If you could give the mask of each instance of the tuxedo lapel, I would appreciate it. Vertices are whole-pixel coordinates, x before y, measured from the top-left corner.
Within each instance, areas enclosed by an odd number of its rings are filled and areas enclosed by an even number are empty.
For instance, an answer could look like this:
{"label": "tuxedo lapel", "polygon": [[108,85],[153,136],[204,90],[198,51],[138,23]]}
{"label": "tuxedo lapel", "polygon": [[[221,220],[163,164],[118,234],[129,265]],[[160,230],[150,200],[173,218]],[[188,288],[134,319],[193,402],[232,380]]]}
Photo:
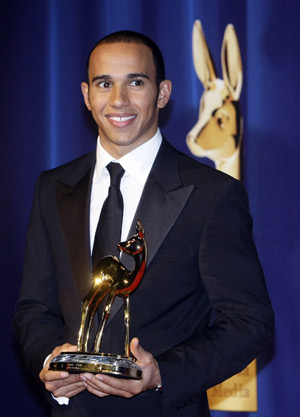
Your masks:
{"label": "tuxedo lapel", "polygon": [[147,199],[145,193],[145,197],[141,202],[139,209],[136,215],[136,219],[140,219],[145,231],[145,236],[148,249],[148,259],[147,264],[149,265],[158,250],[164,239],[177,219],[192,191],[193,186],[171,191],[167,193],[153,177],[147,187]]}
{"label": "tuxedo lapel", "polygon": [[147,264],[149,265],[164,239],[177,219],[195,187],[193,185],[183,186],[180,178],[178,164],[178,152],[164,140],[162,145],[147,181],[131,228],[131,233],[135,233],[135,223],[138,218],[144,227],[148,250],[148,260]]}
{"label": "tuxedo lapel", "polygon": [[92,285],[91,274],[90,239],[89,238],[89,219],[90,197],[91,185],[93,174],[93,166],[90,162],[87,167],[83,166],[79,172],[73,173],[72,177],[65,181],[56,181],[56,191],[58,210],[63,234],[73,272],[81,298],[83,299]]}

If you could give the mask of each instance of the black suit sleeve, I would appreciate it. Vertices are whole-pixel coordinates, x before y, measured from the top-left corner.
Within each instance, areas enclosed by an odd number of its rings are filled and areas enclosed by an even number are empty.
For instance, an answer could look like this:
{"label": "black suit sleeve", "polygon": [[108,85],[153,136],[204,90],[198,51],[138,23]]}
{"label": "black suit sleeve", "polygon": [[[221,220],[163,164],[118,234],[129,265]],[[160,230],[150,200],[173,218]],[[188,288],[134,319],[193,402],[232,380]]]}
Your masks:
{"label": "black suit sleeve", "polygon": [[23,274],[23,280],[19,299],[16,308],[14,324],[18,341],[27,367],[36,378],[43,366],[44,359],[51,353],[53,348],[63,343],[62,336],[62,320],[57,297],[56,277],[50,244],[47,231],[43,217],[43,205],[41,201],[41,192],[42,184],[40,176],[37,182],[32,210],[31,212],[28,231]]}
{"label": "black suit sleeve", "polygon": [[210,302],[212,314],[212,323],[205,331],[201,331],[171,350],[157,357],[163,381],[164,414],[185,404],[196,401],[200,394],[243,369],[273,340],[273,313],[266,288],[263,274],[252,237],[252,221],[248,209],[248,199],[243,187],[238,181],[228,180],[218,194],[210,210],[199,247],[199,266],[200,274]]}

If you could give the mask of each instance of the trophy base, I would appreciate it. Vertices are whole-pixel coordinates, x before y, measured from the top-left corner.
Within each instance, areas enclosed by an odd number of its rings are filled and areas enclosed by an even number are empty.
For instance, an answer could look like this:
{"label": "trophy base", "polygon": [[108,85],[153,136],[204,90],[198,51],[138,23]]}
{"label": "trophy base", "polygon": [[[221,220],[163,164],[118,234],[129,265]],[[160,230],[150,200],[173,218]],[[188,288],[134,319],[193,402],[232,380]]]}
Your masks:
{"label": "trophy base", "polygon": [[66,371],[70,373],[82,373],[86,372],[91,373],[102,373],[121,378],[138,379],[142,379],[142,370],[136,363],[134,359],[123,356],[104,353],[76,352],[77,353],[64,352],[52,359],[48,370],[61,371]]}

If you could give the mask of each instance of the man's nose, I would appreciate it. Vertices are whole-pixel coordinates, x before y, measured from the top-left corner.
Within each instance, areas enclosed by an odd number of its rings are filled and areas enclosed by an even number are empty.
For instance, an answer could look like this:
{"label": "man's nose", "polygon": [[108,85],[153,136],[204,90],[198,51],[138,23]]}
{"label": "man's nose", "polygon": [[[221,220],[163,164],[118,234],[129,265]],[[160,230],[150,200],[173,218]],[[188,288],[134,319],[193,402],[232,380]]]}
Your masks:
{"label": "man's nose", "polygon": [[110,104],[115,107],[121,107],[129,104],[129,99],[128,92],[125,86],[119,86],[115,85],[112,90],[111,93],[110,100]]}

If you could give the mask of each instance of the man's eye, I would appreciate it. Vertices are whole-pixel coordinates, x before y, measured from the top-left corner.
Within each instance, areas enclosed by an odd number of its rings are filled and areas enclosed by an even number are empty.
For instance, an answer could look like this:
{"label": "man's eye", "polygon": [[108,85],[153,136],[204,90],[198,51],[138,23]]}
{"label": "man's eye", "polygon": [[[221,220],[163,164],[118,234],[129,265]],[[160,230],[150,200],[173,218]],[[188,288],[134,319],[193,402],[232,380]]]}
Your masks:
{"label": "man's eye", "polygon": [[141,80],[135,80],[131,82],[130,85],[135,86],[139,86],[143,85],[143,81]]}
{"label": "man's eye", "polygon": [[102,88],[107,88],[111,87],[111,83],[107,81],[102,81],[104,82],[101,82],[97,85]]}

